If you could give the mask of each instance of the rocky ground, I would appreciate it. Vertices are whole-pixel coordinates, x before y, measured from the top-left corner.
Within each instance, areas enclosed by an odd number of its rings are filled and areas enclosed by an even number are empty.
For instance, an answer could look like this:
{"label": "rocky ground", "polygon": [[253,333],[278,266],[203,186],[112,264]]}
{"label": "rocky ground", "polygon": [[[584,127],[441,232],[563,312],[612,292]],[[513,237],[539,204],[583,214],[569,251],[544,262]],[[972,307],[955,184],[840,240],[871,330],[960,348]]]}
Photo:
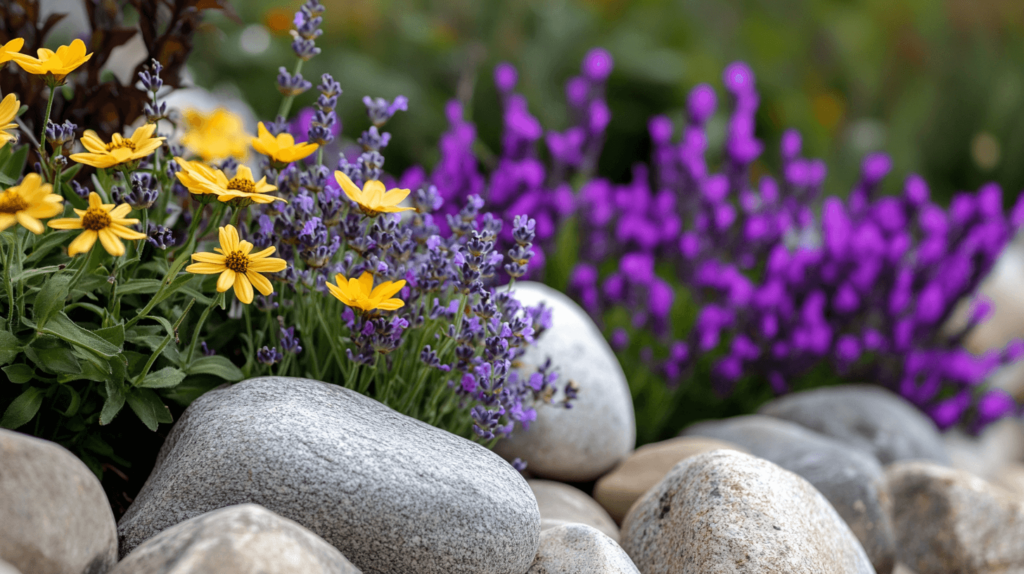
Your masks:
{"label": "rocky ground", "polygon": [[[368,398],[336,386],[303,379],[259,378],[208,393],[194,402],[176,422],[143,489],[117,524],[97,478],[73,455],[56,444],[0,429],[0,574],[299,573],[740,573],[1024,573],[1024,431],[1019,421],[1003,420],[979,438],[939,434],[930,421],[898,396],[876,387],[853,385],[794,394],[766,404],[758,414],[699,423],[681,430],[680,437],[634,450],[635,425],[624,374],[592,322],[567,299],[538,285],[518,285],[522,298],[547,301],[555,307],[555,324],[533,357],[551,356],[582,388],[575,410],[542,409],[536,424],[494,452],[397,413]],[[515,456],[531,461],[527,479],[505,461]],[[593,484],[592,495],[565,482]]]}

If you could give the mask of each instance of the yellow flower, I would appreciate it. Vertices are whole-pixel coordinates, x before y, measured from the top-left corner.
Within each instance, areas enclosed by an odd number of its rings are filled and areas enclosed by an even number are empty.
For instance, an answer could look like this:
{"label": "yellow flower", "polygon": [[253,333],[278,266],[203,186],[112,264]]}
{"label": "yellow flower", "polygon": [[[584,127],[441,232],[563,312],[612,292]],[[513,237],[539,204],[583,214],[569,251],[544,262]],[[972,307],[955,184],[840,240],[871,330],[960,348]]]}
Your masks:
{"label": "yellow flower", "polygon": [[251,135],[245,132],[241,118],[223,108],[219,108],[208,114],[194,109],[183,110],[186,132],[181,139],[181,143],[206,162],[231,157],[241,160],[247,155],[249,142]]}
{"label": "yellow flower", "polygon": [[186,271],[196,274],[220,274],[216,287],[218,292],[224,292],[233,286],[236,297],[245,304],[250,304],[254,296],[253,287],[266,297],[273,293],[272,283],[260,273],[275,273],[284,270],[288,264],[282,259],[268,257],[275,252],[276,248],[272,246],[257,253],[251,253],[253,246],[249,241],[240,241],[236,228],[231,225],[219,228],[220,247],[215,249],[216,253],[201,252],[192,254],[192,259],[198,262],[187,266]]}
{"label": "yellow flower", "polygon": [[52,193],[52,184],[41,184],[42,180],[38,174],[32,173],[25,176],[21,184],[0,192],[0,232],[17,223],[37,235],[42,234],[45,228],[40,219],[53,217],[63,212],[63,197]]}
{"label": "yellow flower", "polygon": [[161,146],[165,138],[152,136],[156,128],[156,124],[146,124],[134,130],[131,138],[125,138],[118,134],[113,134],[111,144],[104,143],[93,130],[86,130],[81,139],[82,144],[91,153],[80,153],[71,155],[70,160],[98,168],[108,168],[118,165],[135,161],[150,155]]}
{"label": "yellow flower", "polygon": [[268,204],[274,201],[286,201],[281,198],[267,194],[268,192],[276,190],[277,187],[266,183],[266,176],[255,182],[251,169],[243,165],[238,165],[235,176],[229,180],[221,170],[211,170],[214,174],[214,179],[201,182],[208,192],[216,195],[221,202],[229,202],[233,200],[238,200],[246,205],[250,203]]}
{"label": "yellow flower", "polygon": [[85,44],[80,39],[76,39],[68,46],[60,46],[56,52],[43,48],[38,49],[38,59],[25,55],[16,56],[12,58],[23,70],[32,74],[41,75],[51,75],[58,84],[63,82],[65,77],[91,58],[92,54],[87,54]]}
{"label": "yellow flower", "polygon": [[375,180],[367,181],[361,191],[346,174],[340,171],[335,171],[335,177],[348,198],[357,203],[361,211],[368,216],[375,216],[381,213],[392,213],[413,210],[413,207],[399,207],[398,205],[410,194],[410,190],[396,188],[385,192],[385,187],[382,182]]}
{"label": "yellow flower", "polygon": [[252,146],[257,152],[270,157],[274,164],[286,164],[306,158],[318,149],[318,145],[314,143],[302,143],[296,144],[291,134],[283,133],[276,136],[272,136],[261,121],[258,125],[258,137],[252,139]]}
{"label": "yellow flower", "polygon": [[25,58],[26,56],[20,53],[24,43],[23,38],[16,38],[4,44],[0,44],[0,65],[4,64],[12,60]]}
{"label": "yellow flower", "polygon": [[0,103],[0,148],[4,147],[7,143],[17,139],[16,133],[12,133],[19,126],[13,121],[21,105],[15,94],[8,94]]}
{"label": "yellow flower", "polygon": [[51,228],[65,230],[83,229],[83,232],[68,246],[68,253],[71,257],[90,251],[98,238],[106,251],[113,256],[125,255],[125,247],[120,239],[135,240],[146,239],[146,234],[135,231],[125,226],[138,224],[139,220],[123,218],[133,209],[125,203],[115,207],[113,204],[102,204],[99,195],[92,191],[89,197],[89,207],[85,210],[74,209],[79,218],[66,218],[51,220],[48,224]]}
{"label": "yellow flower", "polygon": [[405,286],[406,280],[401,280],[396,282],[386,281],[373,288],[373,275],[365,270],[359,278],[346,279],[342,274],[337,274],[335,278],[338,285],[327,283],[326,285],[333,296],[349,307],[357,308],[367,312],[377,309],[384,310],[395,310],[403,307],[405,303],[401,299],[391,298]]}

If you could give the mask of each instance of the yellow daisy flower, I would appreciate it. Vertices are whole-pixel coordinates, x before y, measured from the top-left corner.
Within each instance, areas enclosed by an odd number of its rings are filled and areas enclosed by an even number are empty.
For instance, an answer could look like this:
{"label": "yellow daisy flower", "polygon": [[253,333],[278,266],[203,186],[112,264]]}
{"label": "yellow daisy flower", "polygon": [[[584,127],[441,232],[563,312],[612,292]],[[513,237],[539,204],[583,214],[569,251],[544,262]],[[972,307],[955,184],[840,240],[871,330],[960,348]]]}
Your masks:
{"label": "yellow daisy flower", "polygon": [[375,216],[381,213],[392,213],[413,210],[413,207],[401,207],[397,206],[410,194],[410,189],[400,189],[396,188],[385,192],[385,187],[382,182],[375,180],[367,181],[361,191],[346,174],[340,171],[335,171],[335,177],[348,198],[355,202],[363,213],[369,216]]}
{"label": "yellow daisy flower", "polygon": [[15,38],[5,44],[0,44],[0,65],[4,64],[12,60],[25,58],[26,56],[20,53],[25,41],[21,38]]}
{"label": "yellow daisy flower", "polygon": [[13,121],[21,105],[17,97],[13,94],[7,94],[0,103],[0,149],[8,143],[17,139],[17,135],[13,132],[17,129],[18,125]]}
{"label": "yellow daisy flower", "polygon": [[208,114],[194,109],[183,110],[186,132],[181,139],[181,143],[206,162],[231,157],[241,160],[247,155],[251,135],[245,132],[242,119],[224,108],[219,108]]}
{"label": "yellow daisy flower", "polygon": [[114,257],[124,255],[125,249],[122,239],[133,240],[146,239],[147,235],[125,227],[138,224],[139,220],[123,218],[133,209],[127,204],[122,204],[115,207],[113,204],[103,204],[99,195],[93,191],[89,197],[89,207],[85,210],[74,209],[79,218],[65,218],[48,221],[49,227],[62,230],[71,230],[80,229],[84,231],[68,246],[68,253],[71,257],[90,251],[98,238],[106,251]]}
{"label": "yellow daisy flower", "polygon": [[201,252],[192,254],[192,259],[198,262],[187,266],[186,271],[196,274],[220,274],[216,287],[218,292],[225,292],[233,286],[236,297],[245,304],[250,304],[253,300],[254,294],[253,287],[266,297],[273,293],[272,283],[260,273],[276,273],[284,270],[288,264],[282,259],[269,257],[277,249],[272,246],[257,253],[250,253],[254,246],[248,241],[240,241],[236,228],[232,224],[219,228],[220,247],[215,249],[216,253]]}
{"label": "yellow daisy flower", "polygon": [[406,283],[405,279],[396,282],[386,281],[373,288],[373,275],[365,270],[359,278],[346,279],[342,274],[336,274],[337,285],[327,283],[326,285],[333,296],[349,307],[357,308],[367,312],[378,309],[383,310],[395,310],[403,307],[405,303],[400,299],[391,297],[402,289]]}
{"label": "yellow daisy flower", "polygon": [[252,139],[252,146],[258,153],[268,156],[274,164],[280,165],[287,164],[306,158],[318,149],[318,144],[312,143],[300,143],[296,144],[291,134],[283,133],[276,136],[272,136],[261,121],[258,125],[258,137]]}
{"label": "yellow daisy flower", "polygon": [[286,201],[282,198],[266,194],[276,190],[277,187],[266,183],[266,176],[255,182],[251,169],[243,165],[239,165],[233,178],[229,180],[221,170],[214,170],[214,179],[202,182],[208,192],[216,195],[221,202],[229,202],[237,200],[233,205],[237,207],[251,203],[266,204],[276,201]]}
{"label": "yellow daisy flower", "polygon": [[89,153],[80,153],[71,155],[70,160],[98,168],[108,168],[125,163],[133,162],[148,156],[161,146],[165,137],[151,137],[156,129],[156,124],[146,124],[134,130],[131,138],[125,138],[118,134],[113,134],[111,143],[104,143],[93,130],[86,130],[80,140]]}
{"label": "yellow daisy flower", "polygon": [[42,179],[38,174],[32,173],[25,176],[20,184],[0,192],[0,232],[17,223],[37,235],[42,234],[45,228],[40,219],[55,217],[63,212],[63,197],[52,193],[52,184],[42,184]]}
{"label": "yellow daisy flower", "polygon": [[58,84],[63,83],[65,77],[91,58],[92,54],[87,54],[84,42],[77,38],[68,46],[60,46],[56,52],[43,48],[37,50],[38,58],[25,55],[21,55],[11,58],[26,72],[37,75],[51,75]]}

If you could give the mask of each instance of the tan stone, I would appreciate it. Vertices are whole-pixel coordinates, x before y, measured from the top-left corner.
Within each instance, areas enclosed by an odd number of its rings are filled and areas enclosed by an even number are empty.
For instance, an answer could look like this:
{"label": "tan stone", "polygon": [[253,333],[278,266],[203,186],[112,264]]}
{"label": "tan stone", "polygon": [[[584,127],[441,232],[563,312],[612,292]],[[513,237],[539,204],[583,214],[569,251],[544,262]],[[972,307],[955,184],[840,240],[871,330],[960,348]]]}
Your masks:
{"label": "tan stone", "polygon": [[1005,466],[996,473],[992,480],[993,483],[1004,488],[1017,496],[1024,498],[1024,464],[1016,463]]}
{"label": "tan stone", "polygon": [[614,469],[599,480],[594,487],[594,497],[617,522],[621,523],[631,506],[649,489],[655,485],[679,462],[689,457],[723,448],[746,452],[743,448],[723,441],[699,437],[680,437],[642,446],[634,452]]}
{"label": "tan stone", "polygon": [[537,500],[542,522],[541,529],[551,528],[566,523],[581,523],[595,528],[618,543],[619,535],[618,526],[601,505],[583,491],[568,485],[554,481],[532,479],[527,481]]}

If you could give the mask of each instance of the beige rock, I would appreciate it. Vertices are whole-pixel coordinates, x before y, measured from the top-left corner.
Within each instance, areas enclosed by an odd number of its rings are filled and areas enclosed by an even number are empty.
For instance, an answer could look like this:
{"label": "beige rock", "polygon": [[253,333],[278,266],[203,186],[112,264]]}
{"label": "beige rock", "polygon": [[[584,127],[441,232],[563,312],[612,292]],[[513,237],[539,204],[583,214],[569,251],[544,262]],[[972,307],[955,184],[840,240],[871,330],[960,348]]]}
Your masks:
{"label": "beige rock", "polygon": [[887,477],[894,510],[893,521],[896,534],[898,559],[919,574],[946,574],[955,572],[978,574],[1021,574],[1024,569],[1024,503],[1005,490],[965,471],[921,461],[909,461],[894,464],[887,468]]}
{"label": "beige rock", "polygon": [[532,479],[527,481],[537,500],[542,522],[541,529],[545,531],[545,521],[586,524],[595,528],[617,542],[619,538],[618,526],[601,505],[581,490],[565,484],[553,481]]}
{"label": "beige rock", "polygon": [[907,566],[901,563],[897,563],[892,573],[893,574],[918,574],[915,572]]}
{"label": "beige rock", "polygon": [[1017,463],[1013,463],[1005,466],[996,473],[992,480],[993,483],[1006,489],[1012,493],[1024,499],[1024,464]]}
{"label": "beige rock", "polygon": [[613,470],[598,481],[594,488],[594,497],[617,522],[621,523],[635,501],[641,497],[647,490],[655,485],[679,462],[689,457],[719,449],[732,449],[745,452],[741,447],[722,441],[698,437],[679,437],[640,447]]}
{"label": "beige rock", "polygon": [[996,476],[1003,467],[1020,460],[1024,457],[1024,423],[1014,418],[1005,418],[990,425],[977,437],[970,436],[958,429],[951,429],[942,436],[953,466],[989,480]]}
{"label": "beige rock", "polygon": [[20,571],[8,563],[0,559],[0,574],[22,574]]}
{"label": "beige rock", "polygon": [[640,574],[628,556],[618,544],[598,530],[583,524],[569,523],[542,532],[537,556],[527,574]]}

